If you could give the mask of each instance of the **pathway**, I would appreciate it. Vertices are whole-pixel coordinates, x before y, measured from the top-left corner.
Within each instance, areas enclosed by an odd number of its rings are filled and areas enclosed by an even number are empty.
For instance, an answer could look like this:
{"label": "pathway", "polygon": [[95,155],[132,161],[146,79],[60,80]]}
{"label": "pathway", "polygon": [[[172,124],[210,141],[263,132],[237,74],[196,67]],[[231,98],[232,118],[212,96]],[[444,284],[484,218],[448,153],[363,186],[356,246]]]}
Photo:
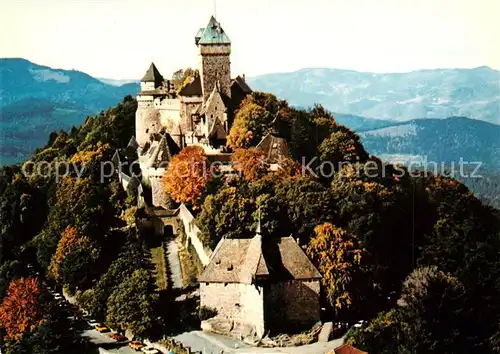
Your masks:
{"label": "pathway", "polygon": [[298,347],[264,348],[254,347],[250,346],[242,341],[210,333],[200,331],[184,332],[174,338],[174,339],[189,347],[194,351],[198,351],[204,354],[218,354],[222,353],[227,354],[254,353],[258,353],[262,354],[267,353],[272,353],[309,354],[323,354],[343,344],[343,339],[334,340],[324,343],[319,342]]}
{"label": "pathway", "polygon": [[175,239],[171,238],[168,242],[167,246],[168,260],[170,271],[171,282],[174,289],[183,289],[183,281],[181,268],[178,251],[177,245]]}

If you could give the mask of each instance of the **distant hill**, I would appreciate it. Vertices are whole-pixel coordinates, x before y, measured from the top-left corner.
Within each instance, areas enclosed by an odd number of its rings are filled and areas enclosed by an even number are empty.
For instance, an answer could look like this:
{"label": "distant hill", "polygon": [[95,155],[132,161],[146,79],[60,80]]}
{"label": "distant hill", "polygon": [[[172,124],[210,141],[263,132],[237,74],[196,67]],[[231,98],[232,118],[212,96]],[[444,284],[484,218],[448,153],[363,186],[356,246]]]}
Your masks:
{"label": "distant hill", "polygon": [[138,84],[130,83],[120,86],[109,85],[82,72],[74,70],[53,69],[49,67],[35,64],[27,60],[18,58],[1,58],[0,63],[0,165],[10,164],[22,161],[32,153],[34,149],[45,144],[51,131],[57,131],[61,129],[69,129],[73,126],[81,124],[86,116],[95,114],[117,104],[127,95],[135,95],[138,90]]}
{"label": "distant hill", "polygon": [[140,82],[139,80],[135,80],[119,79],[98,78],[97,78],[100,81],[106,84],[112,85],[115,86],[122,86],[128,84],[134,83],[138,85]]}
{"label": "distant hill", "polygon": [[348,114],[334,113],[335,119],[337,122],[350,128],[354,130],[359,133],[360,132],[381,128],[393,125],[394,123],[393,121],[387,120],[368,118],[352,115]]}
{"label": "distant hill", "polygon": [[440,118],[454,116],[465,116],[490,122],[500,124],[500,71],[484,66],[472,69],[447,69],[423,70],[406,73],[396,73],[382,74],[333,69],[313,68],[302,69],[294,72],[270,74],[248,78],[250,85],[256,90],[271,92],[295,105],[307,107],[314,103],[320,103],[331,111],[360,116],[390,120],[403,121],[418,118]]}
{"label": "distant hill", "polygon": [[363,144],[369,153],[381,156],[394,161],[418,156],[427,158],[427,161],[434,161],[438,163],[444,163],[448,165],[452,162],[459,162],[461,157],[466,162],[481,161],[484,168],[500,172],[500,126],[482,121],[470,119],[463,117],[452,117],[445,119],[418,119],[395,124],[377,129],[360,132]]}

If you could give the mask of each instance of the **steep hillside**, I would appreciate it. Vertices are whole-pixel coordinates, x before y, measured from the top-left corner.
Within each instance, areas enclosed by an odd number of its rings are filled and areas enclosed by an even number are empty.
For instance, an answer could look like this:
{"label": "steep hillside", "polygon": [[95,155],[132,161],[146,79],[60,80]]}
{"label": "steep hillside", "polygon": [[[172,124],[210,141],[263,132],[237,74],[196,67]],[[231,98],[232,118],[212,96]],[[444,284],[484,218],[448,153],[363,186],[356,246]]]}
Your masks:
{"label": "steep hillside", "polygon": [[500,72],[485,66],[472,69],[447,69],[423,70],[406,73],[379,74],[333,69],[310,68],[288,73],[269,74],[247,79],[254,89],[273,93],[295,105],[308,107],[313,103],[320,103],[330,110],[355,115],[400,121],[418,118],[439,118],[453,116],[465,116],[490,122],[500,124]]}
{"label": "steep hillside", "polygon": [[433,161],[448,164],[452,162],[459,162],[461,157],[465,161],[471,162],[478,161],[482,162],[484,167],[494,170],[500,170],[500,126],[489,123],[462,117],[453,117],[445,119],[424,119],[414,120],[360,133],[364,145],[369,153],[388,157],[415,156],[426,157],[427,161]]}
{"label": "steep hillside", "polygon": [[33,152],[35,148],[43,146],[47,141],[47,137],[50,132],[70,128],[81,123],[86,116],[95,114],[114,105],[119,102],[127,95],[135,95],[139,86],[135,83],[126,84],[118,87],[104,83],[82,72],[71,70],[54,69],[32,63],[25,59],[13,58],[2,58],[0,62],[0,165],[16,163],[24,160]]}

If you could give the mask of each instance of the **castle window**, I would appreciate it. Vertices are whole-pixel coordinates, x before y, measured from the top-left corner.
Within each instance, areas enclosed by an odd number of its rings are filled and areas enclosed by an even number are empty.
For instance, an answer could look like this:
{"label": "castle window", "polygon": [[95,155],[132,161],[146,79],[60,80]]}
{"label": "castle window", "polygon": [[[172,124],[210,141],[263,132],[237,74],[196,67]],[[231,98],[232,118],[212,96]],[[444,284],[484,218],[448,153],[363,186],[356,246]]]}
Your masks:
{"label": "castle window", "polygon": [[146,134],[148,134],[149,130],[150,129],[146,129]]}

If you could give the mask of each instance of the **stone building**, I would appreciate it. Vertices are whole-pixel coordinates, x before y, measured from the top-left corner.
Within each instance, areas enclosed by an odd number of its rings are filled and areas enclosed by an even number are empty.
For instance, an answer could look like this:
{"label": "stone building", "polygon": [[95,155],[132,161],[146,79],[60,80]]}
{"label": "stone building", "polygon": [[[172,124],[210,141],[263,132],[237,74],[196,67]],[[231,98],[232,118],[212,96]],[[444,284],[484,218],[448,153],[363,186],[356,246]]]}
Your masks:
{"label": "stone building", "polygon": [[222,239],[212,254],[210,261],[198,279],[200,284],[200,305],[217,310],[217,316],[203,324],[218,332],[244,336],[251,335],[262,337],[268,329],[279,330],[308,328],[320,320],[319,300],[321,275],[292,237],[274,238],[262,238],[259,227],[254,238],[236,239]]}
{"label": "stone building", "polygon": [[227,35],[215,18],[212,16],[207,26],[199,30],[195,37],[195,42],[199,51],[199,75],[195,77],[177,93],[170,80],[165,80],[153,62],[141,80],[141,90],[137,95],[138,107],[136,114],[136,143],[143,148],[149,141],[152,134],[163,132],[169,133],[180,148],[193,144],[198,144],[210,151],[214,149],[222,149],[233,120],[234,111],[246,95],[252,91],[246,83],[243,75],[232,80],[230,66],[231,42]]}

